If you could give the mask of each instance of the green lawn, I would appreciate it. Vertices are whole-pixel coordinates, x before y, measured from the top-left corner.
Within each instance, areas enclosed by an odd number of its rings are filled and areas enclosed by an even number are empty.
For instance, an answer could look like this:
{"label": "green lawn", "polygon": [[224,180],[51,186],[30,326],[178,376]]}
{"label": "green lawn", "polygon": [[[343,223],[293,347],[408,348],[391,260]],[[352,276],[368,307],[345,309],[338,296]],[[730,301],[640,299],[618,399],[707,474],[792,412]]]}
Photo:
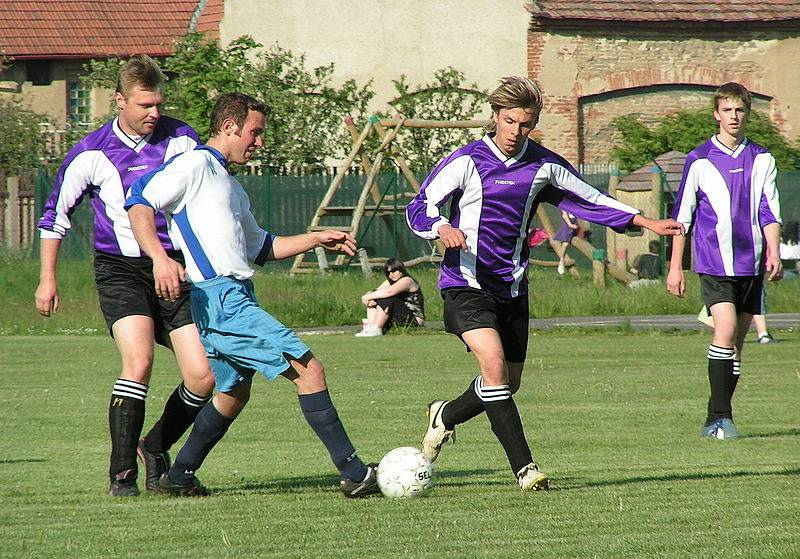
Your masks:
{"label": "green lawn", "polygon": [[[303,421],[289,382],[256,380],[250,405],[212,454],[198,475],[213,492],[209,498],[180,500],[148,495],[119,501],[107,497],[107,402],[117,369],[117,357],[111,341],[103,336],[0,336],[0,557],[303,557],[385,557],[608,558],[631,557],[800,558],[800,446],[798,332],[777,332],[782,343],[766,346],[748,344],[735,405],[739,441],[709,441],[698,438],[707,392],[704,358],[709,336],[693,333],[581,333],[545,332],[533,336],[525,380],[517,400],[538,463],[553,479],[550,493],[521,494],[508,469],[506,459],[483,416],[459,428],[457,444],[445,447],[437,464],[435,488],[421,500],[399,501],[377,498],[349,502],[338,493],[336,475],[323,448]],[[435,334],[362,339],[336,335],[306,339],[325,363],[334,399],[356,445],[367,460],[374,460],[393,447],[418,444],[425,423],[424,410],[429,399],[458,395],[477,369],[456,338]],[[149,400],[146,429],[152,424],[177,380],[171,355],[159,350]]]}

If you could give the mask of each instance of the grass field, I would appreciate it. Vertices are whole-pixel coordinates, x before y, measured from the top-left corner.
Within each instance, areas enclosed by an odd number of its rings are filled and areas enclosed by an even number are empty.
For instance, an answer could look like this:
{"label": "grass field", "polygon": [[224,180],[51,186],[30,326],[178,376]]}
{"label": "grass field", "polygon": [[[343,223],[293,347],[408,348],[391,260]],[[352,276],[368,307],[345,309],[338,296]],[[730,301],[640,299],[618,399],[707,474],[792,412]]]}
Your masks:
{"label": "grass field", "polygon": [[[0,557],[303,557],[404,557],[588,558],[650,557],[800,558],[800,450],[798,332],[779,332],[782,343],[766,346],[748,344],[734,410],[742,439],[725,442],[702,440],[698,436],[707,394],[704,359],[707,334],[545,332],[533,335],[525,380],[517,399],[537,461],[552,477],[550,493],[521,494],[508,470],[507,463],[483,416],[459,428],[457,444],[445,447],[438,463],[433,492],[416,501],[346,500],[337,492],[337,478],[328,457],[303,420],[289,382],[256,380],[252,402],[198,473],[214,494],[204,499],[173,499],[148,495],[121,501],[107,497],[107,404],[118,358],[110,340],[102,336],[0,336],[0,426]],[[424,406],[431,398],[456,396],[475,373],[473,360],[453,337],[435,334],[362,339],[336,335],[306,339],[326,364],[334,400],[364,458],[374,460],[393,447],[418,444],[424,424]],[[152,424],[177,380],[171,355],[159,351],[151,387],[146,428]]]}

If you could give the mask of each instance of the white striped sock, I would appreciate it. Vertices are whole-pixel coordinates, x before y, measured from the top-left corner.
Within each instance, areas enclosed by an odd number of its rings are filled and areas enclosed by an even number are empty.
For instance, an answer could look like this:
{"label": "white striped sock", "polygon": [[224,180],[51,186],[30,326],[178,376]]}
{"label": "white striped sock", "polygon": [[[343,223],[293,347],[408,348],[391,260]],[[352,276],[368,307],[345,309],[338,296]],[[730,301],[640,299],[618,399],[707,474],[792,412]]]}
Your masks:
{"label": "white striped sock", "polygon": [[734,375],[738,375],[740,374],[740,370],[741,360],[737,359],[733,359],[733,373]]}
{"label": "white striped sock", "polygon": [[508,384],[496,386],[484,386],[483,380],[482,376],[478,376],[475,380],[474,385],[474,389],[477,395],[482,402],[493,402],[505,400],[511,397],[511,392]]}
{"label": "white striped sock", "polygon": [[733,360],[735,353],[734,348],[727,348],[711,344],[708,349],[708,353],[707,355],[708,359],[721,360]]}
{"label": "white striped sock", "polygon": [[125,397],[143,401],[146,399],[149,386],[135,381],[119,378],[115,383],[112,391],[112,395],[115,396]]}
{"label": "white striped sock", "polygon": [[205,397],[201,397],[196,395],[187,389],[183,383],[179,386],[179,396],[186,405],[190,407],[199,408],[206,404],[211,398],[211,394]]}

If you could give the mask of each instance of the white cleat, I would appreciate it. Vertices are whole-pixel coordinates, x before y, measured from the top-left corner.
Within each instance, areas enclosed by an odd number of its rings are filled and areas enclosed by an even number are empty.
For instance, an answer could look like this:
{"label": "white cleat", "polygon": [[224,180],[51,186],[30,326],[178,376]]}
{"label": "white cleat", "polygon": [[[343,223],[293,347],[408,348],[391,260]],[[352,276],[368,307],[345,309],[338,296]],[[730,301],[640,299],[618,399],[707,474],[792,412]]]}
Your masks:
{"label": "white cleat", "polygon": [[525,467],[517,474],[518,482],[522,491],[540,491],[549,489],[549,479],[547,475],[539,470],[535,463],[531,463]]}
{"label": "white cleat", "polygon": [[430,403],[427,410],[429,424],[425,434],[422,440],[422,452],[425,458],[432,463],[437,459],[443,444],[449,440],[455,440],[454,429],[450,430],[446,429],[442,420],[442,411],[449,402],[444,400],[437,400]]}

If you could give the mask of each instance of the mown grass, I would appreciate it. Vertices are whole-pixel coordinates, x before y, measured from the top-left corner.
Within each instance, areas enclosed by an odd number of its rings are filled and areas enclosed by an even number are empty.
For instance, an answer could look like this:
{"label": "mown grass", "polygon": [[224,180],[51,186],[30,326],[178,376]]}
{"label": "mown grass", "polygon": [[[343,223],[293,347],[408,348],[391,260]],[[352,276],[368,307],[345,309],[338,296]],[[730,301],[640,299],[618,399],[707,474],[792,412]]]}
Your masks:
{"label": "mown grass", "polygon": [[[289,382],[256,380],[250,404],[198,473],[214,494],[206,499],[177,500],[148,495],[121,501],[107,497],[107,403],[119,362],[111,340],[97,336],[0,336],[0,425],[0,537],[2,558],[212,557],[331,558],[349,557],[634,558],[799,558],[797,523],[800,513],[798,391],[797,332],[780,332],[781,343],[767,346],[748,344],[734,412],[743,438],[733,441],[702,441],[698,435],[707,397],[704,367],[708,335],[620,332],[568,334],[550,332],[533,334],[524,384],[516,398],[535,456],[554,484],[548,494],[521,494],[508,470],[506,458],[482,416],[458,428],[458,444],[446,446],[437,464],[436,485],[430,494],[416,501],[346,500],[337,492],[337,478],[325,452],[303,420]],[[425,423],[424,408],[429,399],[458,395],[475,372],[474,360],[452,336],[433,334],[362,339],[339,335],[306,338],[326,365],[333,397],[352,437],[365,459],[374,460],[393,447],[418,444]],[[177,380],[172,356],[159,349],[148,404],[147,428],[152,424]]]}
{"label": "mown grass", "polygon": [[[34,307],[33,296],[38,280],[38,262],[32,259],[5,257],[0,260],[0,290],[3,294],[3,304],[0,308],[0,334],[17,334],[104,333],[106,328],[99,311],[91,261],[62,260],[58,268],[61,309],[57,316],[48,320],[39,316]],[[530,273],[531,297],[531,312],[534,317],[685,314],[697,313],[701,305],[696,275],[688,274],[687,298],[678,299],[668,294],[663,285],[649,286],[633,291],[609,278],[606,288],[598,288],[592,283],[590,273],[584,271],[580,280],[558,276],[553,269],[533,268]],[[259,271],[254,279],[260,303],[279,319],[293,327],[316,327],[360,324],[363,308],[360,303],[360,296],[383,280],[378,274],[367,280],[360,272],[330,274],[325,276],[309,275],[291,277],[284,272],[271,272],[268,265],[265,271]],[[800,312],[800,280],[768,284],[768,300],[770,312]],[[442,303],[436,288],[437,270],[433,268],[414,268],[411,273],[421,282],[426,299],[426,309],[429,320],[442,320]]]}

